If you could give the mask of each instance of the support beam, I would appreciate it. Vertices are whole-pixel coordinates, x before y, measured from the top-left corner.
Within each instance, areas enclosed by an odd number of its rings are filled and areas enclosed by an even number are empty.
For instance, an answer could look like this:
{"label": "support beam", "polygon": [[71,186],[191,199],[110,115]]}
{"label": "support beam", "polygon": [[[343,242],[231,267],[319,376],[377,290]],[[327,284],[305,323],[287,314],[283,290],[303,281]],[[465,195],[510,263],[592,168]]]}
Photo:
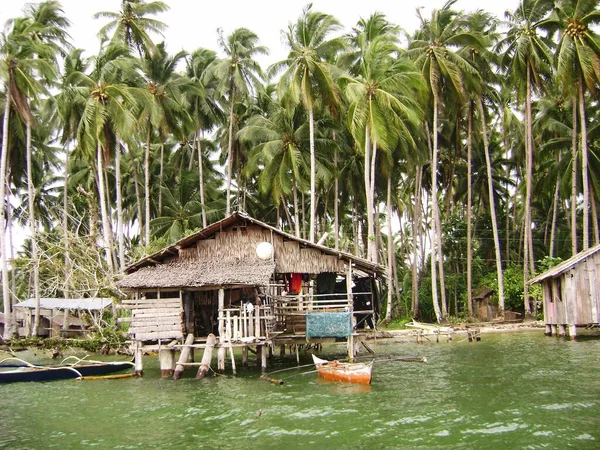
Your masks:
{"label": "support beam", "polygon": [[[188,360],[191,351],[191,347],[185,346],[182,350],[173,375],[173,380],[178,380],[181,376],[184,370],[184,365]],[[186,336],[185,345],[192,345],[194,341],[194,335],[191,333]]]}
{"label": "support beam", "polygon": [[267,372],[267,354],[266,350],[264,346],[260,346],[256,349],[260,348],[261,364],[261,373],[263,373],[263,374]]}
{"label": "support beam", "polygon": [[223,343],[220,342],[217,353],[217,367],[218,373],[223,374],[225,370],[225,364],[226,348]]}
{"label": "support beam", "polygon": [[200,379],[205,377],[207,373],[210,368],[212,357],[212,352],[216,342],[216,338],[214,334],[210,333],[207,338],[206,346],[204,352],[201,362],[201,364],[196,375],[196,379]]}
{"label": "support beam", "polygon": [[545,327],[545,336],[552,336],[552,326],[550,324],[546,324]]}
{"label": "support beam", "polygon": [[569,324],[569,336],[570,340],[576,340],[577,338],[577,334],[576,325],[574,324]]}
{"label": "support beam", "polygon": [[136,345],[134,358],[135,370],[136,375],[141,376],[143,376],[143,356],[142,345],[141,341],[136,341]]}

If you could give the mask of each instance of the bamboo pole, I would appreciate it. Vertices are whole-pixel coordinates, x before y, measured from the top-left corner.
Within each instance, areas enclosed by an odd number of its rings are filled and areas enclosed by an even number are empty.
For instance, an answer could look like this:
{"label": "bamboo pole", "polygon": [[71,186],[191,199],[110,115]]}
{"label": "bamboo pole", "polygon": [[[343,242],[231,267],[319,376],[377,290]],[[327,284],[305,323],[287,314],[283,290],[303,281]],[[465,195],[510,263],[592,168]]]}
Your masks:
{"label": "bamboo pole", "polygon": [[193,344],[194,340],[194,335],[191,333],[186,336],[185,345],[182,350],[173,375],[173,379],[176,380],[180,379],[182,374],[184,370],[184,363],[186,363],[189,357],[191,349],[189,346]]}
{"label": "bamboo pole", "polygon": [[210,364],[212,359],[212,352],[216,342],[216,338],[214,334],[210,333],[207,338],[206,346],[204,352],[201,362],[200,366],[197,372],[196,379],[200,379],[205,377],[207,373],[210,368]]}

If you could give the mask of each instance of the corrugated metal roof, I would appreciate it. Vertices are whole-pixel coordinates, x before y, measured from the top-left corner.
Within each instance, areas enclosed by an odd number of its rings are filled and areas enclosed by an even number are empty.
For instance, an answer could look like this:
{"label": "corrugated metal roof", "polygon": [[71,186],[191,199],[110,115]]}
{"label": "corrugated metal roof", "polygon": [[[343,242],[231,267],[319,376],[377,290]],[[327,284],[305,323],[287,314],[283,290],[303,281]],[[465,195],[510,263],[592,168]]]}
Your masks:
{"label": "corrugated metal roof", "polygon": [[585,251],[579,253],[565,261],[562,262],[556,266],[529,280],[529,284],[538,283],[548,278],[552,278],[557,276],[569,270],[577,264],[582,261],[591,256],[600,250],[600,244]]}
{"label": "corrugated metal roof", "polygon": [[[53,298],[40,298],[40,307],[46,309],[65,309],[88,310],[101,310],[112,304],[112,299],[108,298],[89,298],[75,299]],[[15,305],[17,307],[35,309],[36,305],[35,299],[31,298]]]}

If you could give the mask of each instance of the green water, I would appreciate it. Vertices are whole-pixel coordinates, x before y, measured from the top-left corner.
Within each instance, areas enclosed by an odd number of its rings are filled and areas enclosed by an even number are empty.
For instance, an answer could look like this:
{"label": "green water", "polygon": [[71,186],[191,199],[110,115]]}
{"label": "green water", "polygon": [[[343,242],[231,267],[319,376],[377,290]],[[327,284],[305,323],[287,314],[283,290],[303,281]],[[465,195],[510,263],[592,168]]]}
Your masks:
{"label": "green water", "polygon": [[[392,362],[375,365],[372,386],[320,382],[314,373],[297,377],[299,369],[274,375],[286,379],[282,387],[258,380],[257,368],[247,369],[236,377],[225,376],[200,380],[185,378],[176,382],[159,378],[157,358],[150,357],[145,360],[145,378],[106,381],[67,381],[0,385],[0,448],[14,449],[79,448],[116,449],[189,448],[230,449],[274,449],[321,448],[325,449],[446,448],[490,449],[507,448],[600,448],[600,338],[581,339],[577,342],[544,337],[541,332],[485,335],[480,343],[461,342],[417,345],[412,342],[381,340],[372,346],[379,355],[427,356],[429,363]],[[277,357],[269,370],[295,364],[295,356],[282,361]],[[342,346],[325,347],[324,355],[341,357]],[[306,355],[300,363],[309,363]]]}

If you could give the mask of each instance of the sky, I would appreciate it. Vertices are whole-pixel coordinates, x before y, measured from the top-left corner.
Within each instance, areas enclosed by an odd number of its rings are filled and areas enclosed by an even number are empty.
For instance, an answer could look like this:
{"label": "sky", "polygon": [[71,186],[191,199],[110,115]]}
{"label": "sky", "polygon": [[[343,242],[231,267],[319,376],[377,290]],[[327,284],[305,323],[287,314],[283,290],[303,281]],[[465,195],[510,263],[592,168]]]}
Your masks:
{"label": "sky", "polygon": [[[209,0],[164,0],[170,7],[169,11],[156,17],[169,26],[164,35],[168,51],[173,54],[181,50],[192,51],[200,47],[219,50],[217,28],[222,28],[226,36],[239,26],[249,28],[259,36],[261,43],[270,49],[270,55],[258,60],[263,67],[285,58],[287,51],[281,40],[281,31],[297,19],[308,0]],[[421,8],[425,17],[430,16],[431,9],[443,7],[444,0],[313,0],[313,9],[334,15],[348,31],[362,18],[367,18],[374,12],[383,12],[390,22],[397,24],[410,33],[419,26],[416,8]],[[102,11],[119,11],[121,0],[61,0],[63,8],[72,25],[69,31],[74,45],[85,50],[87,56],[97,53],[99,46],[98,31],[109,20],[92,18],[94,13]],[[517,0],[492,1],[488,0],[458,0],[454,6],[455,10],[473,11],[481,8],[502,19],[506,9],[513,9],[519,4]],[[0,21],[1,27],[10,18],[19,16],[29,1],[19,0],[1,0]],[[163,40],[157,36],[156,41]]]}

